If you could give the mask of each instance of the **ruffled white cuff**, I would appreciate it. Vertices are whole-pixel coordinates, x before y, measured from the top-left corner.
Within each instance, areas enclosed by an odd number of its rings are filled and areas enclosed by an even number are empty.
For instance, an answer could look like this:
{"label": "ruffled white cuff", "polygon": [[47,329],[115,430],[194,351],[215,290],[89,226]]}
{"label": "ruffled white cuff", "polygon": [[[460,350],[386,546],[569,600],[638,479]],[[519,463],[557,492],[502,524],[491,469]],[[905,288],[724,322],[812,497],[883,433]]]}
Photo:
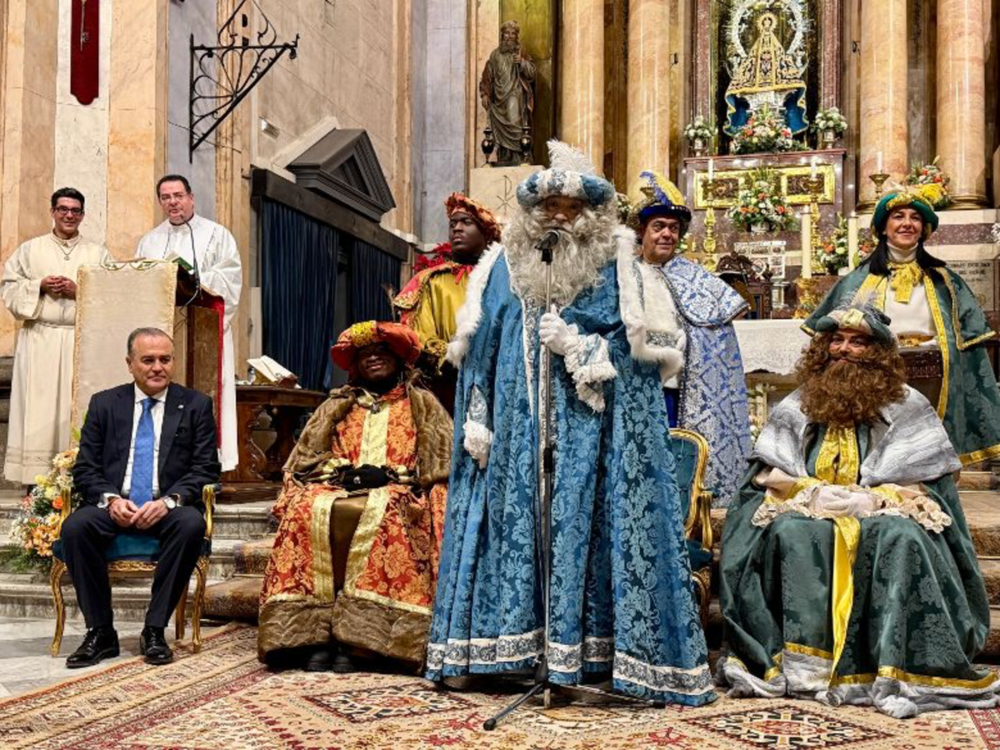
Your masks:
{"label": "ruffled white cuff", "polygon": [[564,360],[568,371],[572,376],[578,397],[596,412],[603,412],[605,404],[602,382],[615,378],[617,373],[610,360],[609,347],[608,342],[596,333],[584,336],[574,336],[568,341],[566,354]]}

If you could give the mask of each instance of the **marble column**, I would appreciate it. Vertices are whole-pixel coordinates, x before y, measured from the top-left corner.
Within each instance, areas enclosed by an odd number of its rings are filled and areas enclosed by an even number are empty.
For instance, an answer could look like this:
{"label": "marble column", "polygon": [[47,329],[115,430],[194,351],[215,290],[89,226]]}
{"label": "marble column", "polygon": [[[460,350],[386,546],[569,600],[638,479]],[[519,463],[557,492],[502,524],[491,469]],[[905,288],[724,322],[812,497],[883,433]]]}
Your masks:
{"label": "marble column", "polygon": [[669,176],[670,96],[669,82],[665,72],[670,70],[669,32],[670,28],[670,5],[660,0],[630,0],[628,22],[628,144],[627,185],[621,187],[629,191],[643,170],[654,170]]}
{"label": "marble column", "polygon": [[604,0],[563,0],[560,27],[559,125],[558,130],[561,139],[579,148],[590,156],[599,173],[603,173],[604,149]]}
{"label": "marble column", "polygon": [[[0,5],[0,21],[3,25],[0,64],[3,68],[0,119],[0,263],[5,262],[21,243],[30,238],[50,231],[52,224],[48,208],[50,196],[54,188],[55,158],[56,87],[58,71],[59,0],[7,0]],[[16,324],[4,306],[0,305],[0,356],[10,356],[14,352]]]}
{"label": "marble column", "polygon": [[985,130],[985,81],[984,16],[982,0],[938,0],[936,65],[937,85],[936,153],[940,156],[940,166],[951,178],[951,190],[955,199],[954,208],[978,208],[986,205],[985,186],[986,153]]}
{"label": "marble column", "polygon": [[868,204],[874,199],[875,191],[869,176],[877,171],[877,153],[883,154],[883,171],[890,175],[890,180],[902,180],[908,170],[907,67],[907,0],[865,0],[861,5],[861,27],[860,134],[859,175],[861,204]]}
{"label": "marble column", "polygon": [[164,173],[167,132],[167,105],[168,57],[167,26],[168,4],[163,0],[132,0],[113,3],[111,36],[113,53],[111,58],[109,114],[107,244],[109,251],[120,260],[132,257],[140,237],[163,220],[155,196],[155,182]]}

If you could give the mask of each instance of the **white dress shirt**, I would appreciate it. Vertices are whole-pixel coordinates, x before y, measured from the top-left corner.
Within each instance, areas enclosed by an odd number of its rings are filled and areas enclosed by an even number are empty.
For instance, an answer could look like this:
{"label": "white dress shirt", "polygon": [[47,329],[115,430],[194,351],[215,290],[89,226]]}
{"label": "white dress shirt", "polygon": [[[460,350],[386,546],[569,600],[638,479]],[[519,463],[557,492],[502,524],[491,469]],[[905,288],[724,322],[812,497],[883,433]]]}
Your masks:
{"label": "white dress shirt", "polygon": [[[156,401],[151,408],[151,415],[153,420],[154,440],[153,469],[153,499],[157,499],[159,495],[158,470],[160,437],[164,414],[167,389],[151,396]],[[136,385],[134,389],[135,397],[132,430],[129,451],[129,456],[122,489],[122,495],[127,498],[130,492],[136,435],[143,409],[142,403],[148,396]]]}

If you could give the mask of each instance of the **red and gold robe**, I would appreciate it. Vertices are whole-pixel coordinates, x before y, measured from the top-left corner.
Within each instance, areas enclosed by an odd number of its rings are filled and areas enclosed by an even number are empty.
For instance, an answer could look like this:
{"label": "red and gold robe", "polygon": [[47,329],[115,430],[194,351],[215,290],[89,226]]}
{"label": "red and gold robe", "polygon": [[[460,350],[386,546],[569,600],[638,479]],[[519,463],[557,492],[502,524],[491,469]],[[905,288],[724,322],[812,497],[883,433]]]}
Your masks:
{"label": "red and gold robe", "polygon": [[[430,393],[402,384],[380,398],[350,387],[335,391],[311,419],[285,467],[284,488],[273,511],[279,520],[279,528],[263,581],[258,642],[261,656],[276,649],[325,644],[332,640],[392,657],[417,662],[423,661],[436,584],[447,491],[448,457],[451,440],[451,420]],[[364,505],[348,549],[342,589],[337,590],[332,539],[339,531],[332,526],[337,502]],[[394,480],[384,487],[353,493],[336,483],[342,470],[367,464],[391,470]]]}

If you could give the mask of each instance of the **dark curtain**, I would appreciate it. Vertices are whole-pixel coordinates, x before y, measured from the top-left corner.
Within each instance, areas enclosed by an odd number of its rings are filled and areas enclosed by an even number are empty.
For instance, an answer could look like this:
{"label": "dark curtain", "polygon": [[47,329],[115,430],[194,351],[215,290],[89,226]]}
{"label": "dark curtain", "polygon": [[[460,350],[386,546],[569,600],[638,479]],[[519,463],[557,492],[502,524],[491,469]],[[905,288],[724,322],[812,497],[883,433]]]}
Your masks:
{"label": "dark curtain", "polygon": [[351,323],[370,320],[385,321],[392,321],[392,308],[386,287],[391,287],[393,292],[398,292],[401,262],[393,256],[361,240],[354,239],[351,256],[350,277],[350,308],[349,315]]}
{"label": "dark curtain", "polygon": [[265,200],[263,204],[260,278],[262,298],[263,352],[296,374],[303,389],[321,389],[326,374],[330,343],[335,334],[335,298],[340,235],[334,229],[284,205]]}

